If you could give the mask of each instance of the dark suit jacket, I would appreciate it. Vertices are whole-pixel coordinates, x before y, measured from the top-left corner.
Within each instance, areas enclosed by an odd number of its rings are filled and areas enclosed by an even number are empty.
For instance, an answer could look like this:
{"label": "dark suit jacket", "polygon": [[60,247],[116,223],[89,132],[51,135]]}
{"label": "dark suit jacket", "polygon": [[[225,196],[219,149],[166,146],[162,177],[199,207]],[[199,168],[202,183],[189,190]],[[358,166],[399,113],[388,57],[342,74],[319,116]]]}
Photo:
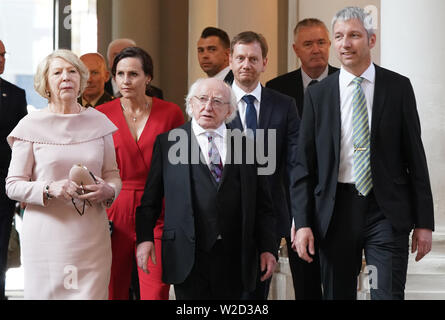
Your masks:
{"label": "dark suit jacket", "polygon": [[[276,129],[276,169],[274,173],[268,177],[269,182],[272,194],[274,207],[277,215],[277,237],[289,237],[291,225],[290,198],[296,196],[289,193],[289,187],[288,172],[291,172],[295,166],[295,159],[297,152],[298,133],[300,121],[294,99],[271,89],[262,87],[261,99],[258,129]],[[242,122],[238,113],[236,118],[231,123],[234,127],[243,130]],[[267,134],[264,141],[265,151],[269,148]]]}
{"label": "dark suit jacket", "polygon": [[[95,108],[95,107],[108,102],[114,100],[114,97],[107,92],[105,90],[102,96],[101,96],[93,107]],[[82,99],[80,96],[78,99],[78,103],[82,105]]]}
{"label": "dark suit jacket", "polygon": [[[271,80],[266,83],[266,87],[269,87],[294,98],[296,102],[300,118],[302,117],[303,106],[304,98],[304,90],[301,71],[301,68],[296,70],[279,76]],[[337,71],[339,69],[329,65],[328,68],[328,75],[329,75]]]}
{"label": "dark suit jacket", "polygon": [[[190,164],[174,164],[169,161],[169,149],[178,142],[168,140],[169,131],[158,136],[154,145],[152,162],[144,193],[136,213],[136,227],[137,243],[154,240],[153,229],[162,210],[163,198],[165,199],[165,210],[164,227],[162,239],[162,249],[163,281],[167,283],[178,284],[183,282],[189,274],[194,264],[196,254],[194,208],[191,191]],[[256,165],[240,164],[240,173],[242,200],[242,232],[242,242],[234,244],[234,250],[240,250],[242,259],[242,277],[244,287],[249,290],[254,289],[258,269],[259,253],[266,252],[275,253],[274,215],[272,210],[270,194],[267,183],[262,176],[257,177]],[[188,159],[190,163],[190,147],[192,143],[198,144],[191,130],[191,121],[175,130],[181,129],[188,146]],[[223,177],[219,187],[224,187],[224,170]]]}
{"label": "dark suit jacket", "polygon": [[[380,208],[396,230],[408,232],[412,227],[434,229],[433,203],[425,154],[421,139],[420,126],[413,89],[409,79],[394,72],[375,66],[376,70],[374,98],[372,110],[371,141],[371,171],[375,198]],[[340,157],[340,143],[341,127],[340,122],[339,71],[319,83],[308,88],[306,92],[304,110],[299,140],[298,164],[293,179],[297,197],[294,217],[297,228],[310,226],[323,240],[328,229],[334,209]]]}
{"label": "dark suit jacket", "polygon": [[27,114],[27,102],[24,90],[14,85],[3,79],[0,79],[0,201],[9,201],[5,193],[5,180],[11,158],[11,149],[6,140],[6,138],[20,120],[22,118]]}
{"label": "dark suit jacket", "polygon": [[[159,99],[163,99],[163,93],[161,89],[156,87],[152,85],[150,85],[150,86],[146,91],[146,95],[153,97],[153,96],[159,98]],[[105,91],[109,93],[110,95],[114,95],[112,84],[111,77],[110,78],[105,84],[105,88],[104,86]]]}
{"label": "dark suit jacket", "polygon": [[224,83],[225,82],[229,85],[231,86],[234,80],[234,76],[232,70],[230,70],[227,74],[224,79]]}

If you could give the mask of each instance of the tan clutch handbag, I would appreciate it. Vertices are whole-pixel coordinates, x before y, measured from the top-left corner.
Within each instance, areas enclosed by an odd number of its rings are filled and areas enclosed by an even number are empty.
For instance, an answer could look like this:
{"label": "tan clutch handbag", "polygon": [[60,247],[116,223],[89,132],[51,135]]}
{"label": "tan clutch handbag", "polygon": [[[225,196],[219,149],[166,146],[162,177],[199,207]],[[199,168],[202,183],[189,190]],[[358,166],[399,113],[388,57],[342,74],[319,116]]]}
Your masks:
{"label": "tan clutch handbag", "polygon": [[96,184],[98,182],[97,181],[93,173],[87,169],[88,168],[80,164],[75,164],[70,170],[69,175],[69,179],[73,181],[79,185],[79,186]]}
{"label": "tan clutch handbag", "polygon": [[[85,190],[83,188],[84,185],[90,185],[98,183],[93,173],[84,166],[80,164],[75,164],[70,170],[69,175],[69,179],[79,185],[82,189],[77,193],[82,194],[89,192]],[[86,199],[81,206],[81,211],[78,207],[73,197],[72,202],[77,212],[81,215],[83,215],[85,211],[85,203],[87,202],[90,207],[91,203]]]}

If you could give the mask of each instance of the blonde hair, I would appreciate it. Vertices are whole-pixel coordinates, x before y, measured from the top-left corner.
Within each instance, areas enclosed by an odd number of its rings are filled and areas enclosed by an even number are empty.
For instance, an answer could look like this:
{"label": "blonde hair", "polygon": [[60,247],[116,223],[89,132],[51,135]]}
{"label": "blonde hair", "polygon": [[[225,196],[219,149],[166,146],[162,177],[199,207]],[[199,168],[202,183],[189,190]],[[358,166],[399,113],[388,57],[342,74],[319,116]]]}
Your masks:
{"label": "blonde hair", "polygon": [[37,93],[38,93],[43,97],[49,100],[50,97],[47,94],[48,73],[49,67],[51,63],[55,58],[59,58],[64,60],[71,64],[76,68],[80,75],[80,89],[79,96],[82,94],[87,85],[87,82],[89,78],[89,72],[87,68],[77,55],[72,52],[72,51],[64,49],[60,49],[53,52],[43,59],[39,64],[36,72],[34,76],[34,87]]}

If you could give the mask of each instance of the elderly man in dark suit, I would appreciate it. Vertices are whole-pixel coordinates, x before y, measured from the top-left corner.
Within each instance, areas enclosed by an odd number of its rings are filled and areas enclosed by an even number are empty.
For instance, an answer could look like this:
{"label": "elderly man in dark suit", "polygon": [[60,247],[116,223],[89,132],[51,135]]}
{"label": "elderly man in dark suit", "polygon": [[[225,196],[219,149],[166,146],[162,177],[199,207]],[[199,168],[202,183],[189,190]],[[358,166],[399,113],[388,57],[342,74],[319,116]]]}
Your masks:
{"label": "elderly man in dark suit", "polygon": [[[282,238],[290,235],[291,225],[290,198],[295,197],[289,194],[288,174],[296,164],[292,160],[297,151],[297,144],[299,124],[299,119],[294,99],[269,88],[264,88],[260,82],[260,74],[265,71],[267,63],[267,54],[268,50],[267,43],[263,36],[254,32],[248,31],[237,35],[232,39],[231,46],[230,64],[234,75],[234,80],[232,87],[236,96],[238,107],[237,117],[232,122],[233,126],[247,132],[253,131],[258,146],[264,147],[265,153],[269,155],[268,163],[270,167],[272,160],[275,167],[273,171],[267,176],[271,189],[277,223],[276,228],[276,243],[277,251]],[[258,275],[257,286],[254,291],[245,293],[244,299],[267,299],[269,290],[270,281],[260,282],[260,275]],[[258,134],[257,129],[264,130],[264,135]]]}
{"label": "elderly man in dark suit", "polygon": [[[277,77],[267,82],[265,86],[274,89],[295,99],[298,108],[300,119],[303,112],[304,93],[309,86],[322,80],[331,74],[338,70],[338,69],[328,64],[330,46],[329,31],[323,22],[315,18],[308,18],[298,22],[294,30],[294,38],[293,49],[301,63],[301,68]],[[294,287],[295,299],[300,300],[320,300],[322,293],[321,289],[320,270],[318,252],[313,257],[314,261],[310,264],[299,258],[297,254],[292,247],[292,241],[296,232],[293,225],[291,232],[291,236],[286,238],[289,261]],[[295,206],[299,205],[292,197],[291,202]]]}
{"label": "elderly man in dark suit", "polygon": [[292,176],[298,206],[294,217],[297,230],[295,243],[300,257],[309,262],[313,260],[307,253],[314,253],[314,236],[320,240],[320,258],[324,299],[357,299],[357,277],[360,271],[363,249],[365,254],[366,262],[377,274],[372,274],[371,299],[403,299],[408,260],[410,231],[414,229],[412,237],[412,252],[417,251],[416,261],[420,259],[430,251],[434,226],[433,204],[426,159],[421,139],[420,126],[413,89],[408,78],[373,64],[371,60],[371,51],[376,41],[371,18],[362,8],[347,7],[336,14],[333,20],[333,38],[335,50],[342,65],[341,70],[307,89],[299,141],[298,165]]}
{"label": "elderly man in dark suit", "polygon": [[226,123],[235,115],[236,102],[232,90],[223,80],[209,78],[199,80],[193,84],[187,97],[187,111],[193,120],[178,128],[158,136],[155,142],[151,167],[141,204],[136,210],[137,264],[146,272],[149,256],[156,264],[156,256],[153,243],[153,229],[163,209],[163,199],[165,199],[165,221],[162,239],[162,266],[164,282],[174,284],[177,299],[240,299],[243,291],[249,291],[255,288],[257,274],[264,270],[262,281],[266,280],[273,274],[276,264],[275,233],[275,221],[268,184],[264,177],[257,174],[258,169],[247,151],[246,143],[252,143],[238,130],[233,131],[227,130]]}
{"label": "elderly man in dark suit", "polygon": [[[19,88],[5,80],[0,78],[0,161],[0,253],[0,300],[5,298],[5,277],[9,239],[14,212],[15,202],[11,200],[6,196],[5,189],[5,180],[11,158],[11,150],[6,141],[6,138],[19,121],[27,114],[27,104],[24,90]],[[6,53],[4,44],[0,39],[0,75],[3,74],[6,60],[5,57]]]}

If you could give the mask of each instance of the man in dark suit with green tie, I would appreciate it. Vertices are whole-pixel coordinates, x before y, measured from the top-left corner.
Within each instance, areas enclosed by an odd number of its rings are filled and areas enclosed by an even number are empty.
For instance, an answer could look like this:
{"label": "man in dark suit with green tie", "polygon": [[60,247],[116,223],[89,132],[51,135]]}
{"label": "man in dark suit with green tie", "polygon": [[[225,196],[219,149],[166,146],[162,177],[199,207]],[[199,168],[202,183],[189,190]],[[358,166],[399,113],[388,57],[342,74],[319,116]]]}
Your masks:
{"label": "man in dark suit with green tie", "polygon": [[387,300],[404,298],[409,248],[409,235],[412,230],[412,252],[417,251],[416,261],[422,259],[431,249],[434,220],[434,209],[426,158],[421,138],[420,124],[413,88],[408,78],[373,64],[371,58],[371,49],[375,46],[376,38],[371,16],[358,7],[348,7],[335,14],[333,21],[333,40],[335,49],[342,66],[339,72],[308,88],[305,96],[304,109],[298,144],[297,165],[291,180],[298,205],[294,214],[295,226],[297,230],[295,243],[299,256],[309,262],[313,261],[309,254],[315,253],[314,238],[318,238],[324,299],[357,299],[357,279],[362,263],[362,252],[364,252],[367,265],[378,273],[372,274],[371,299]]}

